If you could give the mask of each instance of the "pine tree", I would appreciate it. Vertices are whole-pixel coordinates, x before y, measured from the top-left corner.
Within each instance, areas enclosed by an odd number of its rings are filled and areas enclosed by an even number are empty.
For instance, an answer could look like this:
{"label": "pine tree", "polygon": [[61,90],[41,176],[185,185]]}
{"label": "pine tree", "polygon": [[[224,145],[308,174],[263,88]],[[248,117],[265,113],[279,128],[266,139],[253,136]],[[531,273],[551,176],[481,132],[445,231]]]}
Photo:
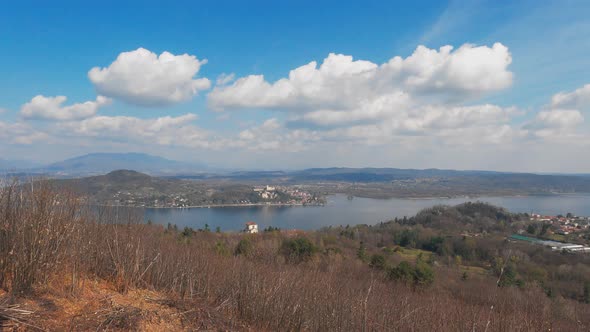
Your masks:
{"label": "pine tree", "polygon": [[462,281],[466,281],[468,278],[468,274],[467,272],[463,272],[461,279]]}
{"label": "pine tree", "polygon": [[357,257],[363,261],[366,261],[367,259],[366,249],[363,241],[361,241],[359,247],[357,251]]}

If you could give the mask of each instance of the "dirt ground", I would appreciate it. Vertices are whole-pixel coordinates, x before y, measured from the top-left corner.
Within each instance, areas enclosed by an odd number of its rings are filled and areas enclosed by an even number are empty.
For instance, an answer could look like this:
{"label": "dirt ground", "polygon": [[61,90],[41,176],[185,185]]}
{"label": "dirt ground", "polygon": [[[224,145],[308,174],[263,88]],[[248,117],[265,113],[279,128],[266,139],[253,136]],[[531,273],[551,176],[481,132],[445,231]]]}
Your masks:
{"label": "dirt ground", "polygon": [[57,291],[53,288],[23,297],[13,298],[0,290],[0,331],[159,331],[253,331],[248,326],[224,313],[222,308],[207,305],[200,301],[175,299],[154,291],[138,289],[133,289],[121,294],[109,283],[99,280],[86,280],[82,288],[75,296],[67,295],[62,291]]}

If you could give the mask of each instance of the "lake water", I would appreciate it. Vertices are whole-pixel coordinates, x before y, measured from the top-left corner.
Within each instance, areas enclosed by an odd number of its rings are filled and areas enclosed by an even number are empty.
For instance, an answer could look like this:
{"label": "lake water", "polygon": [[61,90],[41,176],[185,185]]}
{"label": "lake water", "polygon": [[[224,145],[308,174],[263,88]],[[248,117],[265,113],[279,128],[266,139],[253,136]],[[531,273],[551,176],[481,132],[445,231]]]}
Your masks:
{"label": "lake water", "polygon": [[331,225],[375,224],[395,217],[412,216],[422,209],[440,204],[454,205],[469,201],[481,201],[504,207],[513,212],[530,212],[555,215],[569,212],[579,215],[590,216],[590,195],[529,196],[517,197],[494,197],[435,199],[373,199],[356,197],[349,201],[345,195],[333,195],[328,197],[328,204],[322,207],[308,206],[281,207],[271,206],[247,207],[192,208],[182,209],[145,209],[145,219],[164,225],[168,223],[176,224],[180,228],[187,226],[195,229],[203,228],[206,223],[213,230],[218,226],[224,231],[234,231],[242,229],[246,221],[253,221],[258,223],[260,229],[270,226],[286,229],[296,229],[309,230]]}

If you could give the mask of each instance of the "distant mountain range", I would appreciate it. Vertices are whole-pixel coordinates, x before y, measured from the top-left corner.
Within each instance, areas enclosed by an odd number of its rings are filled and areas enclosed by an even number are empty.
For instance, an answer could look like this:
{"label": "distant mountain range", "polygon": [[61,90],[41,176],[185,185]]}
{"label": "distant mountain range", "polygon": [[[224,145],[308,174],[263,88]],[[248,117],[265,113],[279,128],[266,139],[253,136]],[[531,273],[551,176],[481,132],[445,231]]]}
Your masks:
{"label": "distant mountain range", "polygon": [[207,167],[201,164],[196,164],[177,161],[142,153],[92,153],[68,159],[58,162],[43,166],[22,162],[0,160],[0,170],[5,173],[10,172],[18,174],[44,174],[54,176],[74,177],[92,175],[105,174],[115,170],[124,169],[134,170],[155,175],[184,174],[196,174],[201,172]]}
{"label": "distant mountain range", "polygon": [[185,172],[190,172],[192,173],[202,171],[204,167],[203,165],[193,164],[171,160],[164,158],[141,153],[93,153],[69,159],[59,162],[51,164],[43,168],[44,172],[53,173],[86,174],[102,174],[121,169],[126,169],[153,174],[173,174]]}
{"label": "distant mountain range", "polygon": [[586,174],[541,174],[469,170],[465,171],[438,169],[363,168],[332,167],[328,168],[314,168],[292,171],[238,171],[234,172],[214,170],[202,164],[182,162],[142,153],[91,153],[42,166],[32,162],[0,159],[0,173],[26,177],[32,174],[41,174],[53,177],[63,177],[67,178],[104,174],[121,169],[132,170],[158,176],[163,176],[172,178],[201,179],[225,179],[255,181],[266,181],[273,180],[297,182],[330,181],[355,182],[384,182],[425,178],[484,178],[488,182],[498,181],[524,185],[543,184],[566,184],[570,187],[579,187],[576,183],[581,178],[584,186],[590,175]]}

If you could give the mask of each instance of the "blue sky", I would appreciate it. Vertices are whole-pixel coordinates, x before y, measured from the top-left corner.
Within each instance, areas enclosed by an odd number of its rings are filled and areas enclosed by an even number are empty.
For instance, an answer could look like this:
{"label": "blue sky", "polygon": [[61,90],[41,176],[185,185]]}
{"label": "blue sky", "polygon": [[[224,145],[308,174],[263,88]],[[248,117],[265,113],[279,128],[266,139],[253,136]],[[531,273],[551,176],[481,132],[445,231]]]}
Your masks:
{"label": "blue sky", "polygon": [[[414,1],[410,2],[378,1],[351,2],[341,1],[239,1],[216,1],[212,3],[189,1],[104,1],[91,5],[76,1],[21,1],[4,4],[0,19],[0,158],[49,162],[81,154],[102,151],[139,151],[219,166],[253,168],[296,168],[318,166],[366,166],[466,168],[510,170],[581,172],[590,168],[588,156],[571,165],[558,160],[589,151],[586,86],[590,80],[590,3],[586,1]],[[158,94],[160,90],[179,87],[157,85],[169,79],[186,88],[186,79],[160,76],[153,82],[128,71],[122,82],[113,67],[118,55],[141,48],[157,57],[165,51],[176,57],[185,54],[207,62],[195,67],[193,80],[208,79],[209,83],[179,97]],[[279,85],[266,90],[264,86],[289,77],[289,72],[316,60],[318,70],[330,53],[346,55],[373,63],[362,68],[375,78],[360,80],[353,75],[365,75],[355,71],[317,73],[317,81],[288,82],[289,96],[276,97],[285,91]],[[409,58],[420,44],[437,53],[444,45],[452,45],[454,54],[465,44],[494,50],[489,59],[474,51],[470,56],[443,59],[429,72],[430,61],[407,64],[398,74],[374,69],[396,57]],[[74,116],[64,107],[85,102],[98,103]],[[90,69],[114,69],[100,82],[89,78]],[[251,75],[264,75],[263,81],[246,86],[237,84]],[[39,95],[45,98],[68,97],[58,108],[52,99],[32,99]],[[428,82],[408,83],[412,76],[428,75]],[[217,85],[221,74],[232,75],[233,80]],[[561,91],[566,101],[553,103],[552,98]],[[131,93],[144,84],[146,90],[130,98]],[[376,93],[375,86],[383,80],[390,81]],[[150,73],[138,65],[133,68],[140,73]],[[509,53],[510,61],[495,63]],[[97,95],[104,95],[108,102],[98,102]],[[349,60],[334,57],[342,66]],[[507,49],[494,48],[495,42]]]}

